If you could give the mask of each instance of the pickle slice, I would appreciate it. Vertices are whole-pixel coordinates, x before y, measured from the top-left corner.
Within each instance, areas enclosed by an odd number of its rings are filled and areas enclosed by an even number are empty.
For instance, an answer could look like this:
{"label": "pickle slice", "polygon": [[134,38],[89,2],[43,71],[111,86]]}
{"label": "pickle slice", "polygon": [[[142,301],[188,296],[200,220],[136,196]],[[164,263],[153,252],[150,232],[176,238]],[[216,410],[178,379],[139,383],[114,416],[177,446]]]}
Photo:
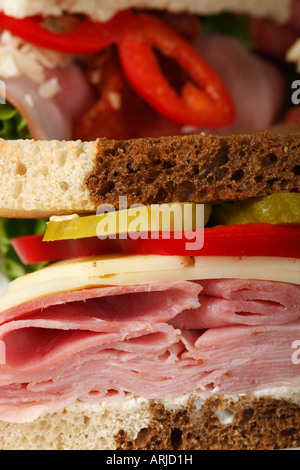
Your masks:
{"label": "pickle slice", "polygon": [[76,215],[63,217],[52,217],[48,224],[43,241],[53,241],[73,239],[80,239],[94,237],[105,238],[110,236],[129,233],[148,232],[179,232],[189,230],[195,230],[203,228],[208,223],[211,213],[211,206],[188,203],[175,203],[173,204],[168,204],[145,206],[138,206],[118,211],[113,211],[91,216],[81,217]]}
{"label": "pickle slice", "polygon": [[283,194],[275,194],[268,196],[249,200],[226,204],[222,206],[217,206],[213,208],[211,222],[215,225],[227,225],[236,224],[259,223],[282,224],[290,223],[291,224],[300,224],[300,194],[296,193],[285,193]]}

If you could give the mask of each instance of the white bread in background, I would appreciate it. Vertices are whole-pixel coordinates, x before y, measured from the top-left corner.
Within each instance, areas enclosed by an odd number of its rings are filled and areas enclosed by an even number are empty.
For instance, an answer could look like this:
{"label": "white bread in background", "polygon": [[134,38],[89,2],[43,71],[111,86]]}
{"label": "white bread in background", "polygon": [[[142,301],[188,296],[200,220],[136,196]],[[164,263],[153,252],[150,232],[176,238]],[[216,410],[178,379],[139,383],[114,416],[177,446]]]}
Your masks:
{"label": "white bread in background", "polygon": [[296,389],[289,389],[282,387],[250,396],[245,395],[229,398],[216,396],[206,399],[196,396],[183,395],[178,397],[157,401],[129,396],[98,404],[88,404],[77,402],[61,410],[44,415],[29,423],[12,423],[0,422],[0,450],[181,450],[268,450],[300,447],[300,391]]}
{"label": "white bread in background", "polygon": [[82,13],[90,15],[94,19],[102,21],[106,21],[119,11],[130,8],[136,8],[166,10],[174,13],[185,12],[205,15],[216,14],[225,11],[247,14],[259,17],[267,17],[272,18],[280,22],[285,22],[289,19],[291,12],[291,0],[181,0],[77,0],[0,0],[0,8],[5,14],[20,18],[37,14],[52,15],[59,15],[64,11],[75,13]]}

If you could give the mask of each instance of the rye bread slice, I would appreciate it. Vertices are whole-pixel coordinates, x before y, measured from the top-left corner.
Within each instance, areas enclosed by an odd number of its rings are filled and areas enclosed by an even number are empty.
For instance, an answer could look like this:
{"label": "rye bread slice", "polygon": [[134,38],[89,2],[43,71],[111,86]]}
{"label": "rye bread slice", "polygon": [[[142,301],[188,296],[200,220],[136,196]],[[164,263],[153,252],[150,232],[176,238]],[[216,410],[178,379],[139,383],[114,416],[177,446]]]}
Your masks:
{"label": "rye bread slice", "polygon": [[193,135],[181,137],[166,137],[155,139],[142,139],[127,141],[111,141],[101,138],[98,143],[98,153],[93,171],[87,177],[85,182],[95,206],[102,204],[111,204],[118,208],[118,196],[128,196],[128,205],[179,202],[216,203],[239,200],[285,192],[300,192],[300,137],[296,135],[277,135],[266,132],[261,134],[221,136],[207,134]]}

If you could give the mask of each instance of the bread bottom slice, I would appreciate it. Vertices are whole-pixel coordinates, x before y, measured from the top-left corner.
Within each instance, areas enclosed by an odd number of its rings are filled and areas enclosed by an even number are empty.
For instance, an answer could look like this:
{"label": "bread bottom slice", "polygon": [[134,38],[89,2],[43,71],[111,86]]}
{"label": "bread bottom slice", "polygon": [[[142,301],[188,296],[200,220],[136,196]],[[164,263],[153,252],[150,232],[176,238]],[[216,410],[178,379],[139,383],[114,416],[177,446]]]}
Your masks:
{"label": "bread bottom slice", "polygon": [[18,424],[0,422],[0,449],[5,450],[268,450],[300,447],[300,390],[291,393],[282,388],[279,393],[266,393],[233,397],[214,396],[205,399],[198,396],[186,395],[171,399],[156,401],[131,396],[99,404],[88,404],[78,402],[60,411],[45,415],[30,423]]}

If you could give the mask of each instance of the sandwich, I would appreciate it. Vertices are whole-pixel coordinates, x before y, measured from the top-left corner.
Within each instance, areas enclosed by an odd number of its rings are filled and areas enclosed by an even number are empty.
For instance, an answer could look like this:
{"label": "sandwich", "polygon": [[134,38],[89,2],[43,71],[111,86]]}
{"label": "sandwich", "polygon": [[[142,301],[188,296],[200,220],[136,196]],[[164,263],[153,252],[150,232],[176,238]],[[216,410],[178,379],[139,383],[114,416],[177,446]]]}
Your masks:
{"label": "sandwich", "polygon": [[[51,0],[36,2],[28,0],[9,2],[2,0],[0,4],[0,79],[5,83],[0,92],[6,95],[7,105],[2,114],[3,128],[1,138],[24,138],[29,134],[36,140],[95,140],[100,137],[119,140],[143,137],[157,137],[193,133],[204,131],[261,130],[285,121],[287,94],[295,75],[293,65],[286,62],[286,54],[299,37],[300,23],[297,11],[299,0],[282,0],[274,5],[272,0],[257,1],[217,0],[209,2],[202,0],[168,1],[108,0],[85,1]],[[257,114],[256,101],[260,102],[260,113]]]}
{"label": "sandwich", "polygon": [[0,138],[0,195],[0,269],[11,282],[0,300],[0,449],[167,449],[255,449],[292,448],[300,446],[299,417],[299,146],[297,109],[289,110],[291,85],[298,77],[299,0],[254,0],[116,1],[46,0],[42,2],[0,0]]}
{"label": "sandwich", "polygon": [[[0,299],[0,445],[1,449],[118,450],[241,450],[298,448],[300,444],[300,206],[299,192],[300,141],[298,136],[266,132],[255,134],[218,135],[207,133],[183,136],[121,140],[72,141],[0,140],[0,216],[15,218],[42,218],[48,220],[44,234],[16,238],[11,241],[25,264],[48,262],[48,266],[12,281]],[[170,211],[163,212],[157,224],[149,223],[149,212],[174,206],[183,210],[166,228],[163,223]],[[194,208],[201,209],[202,217],[194,217]],[[192,221],[185,231],[181,215],[185,221]]]}
{"label": "sandwich", "polygon": [[[104,137],[110,140],[118,140],[194,134],[205,131],[213,133],[252,132],[273,128],[286,133],[299,133],[298,107],[291,104],[292,85],[298,81],[296,45],[300,29],[299,0],[282,0],[275,5],[272,0],[250,0],[242,2],[234,0],[137,1],[96,0],[91,2],[62,0],[35,1],[27,0],[10,2],[0,0],[0,137],[7,140],[19,139],[83,141],[88,142]],[[15,220],[0,218],[0,230],[1,272],[9,281],[38,269],[45,264],[24,265],[11,245],[10,238],[23,235],[41,235],[45,229],[45,219]]]}

